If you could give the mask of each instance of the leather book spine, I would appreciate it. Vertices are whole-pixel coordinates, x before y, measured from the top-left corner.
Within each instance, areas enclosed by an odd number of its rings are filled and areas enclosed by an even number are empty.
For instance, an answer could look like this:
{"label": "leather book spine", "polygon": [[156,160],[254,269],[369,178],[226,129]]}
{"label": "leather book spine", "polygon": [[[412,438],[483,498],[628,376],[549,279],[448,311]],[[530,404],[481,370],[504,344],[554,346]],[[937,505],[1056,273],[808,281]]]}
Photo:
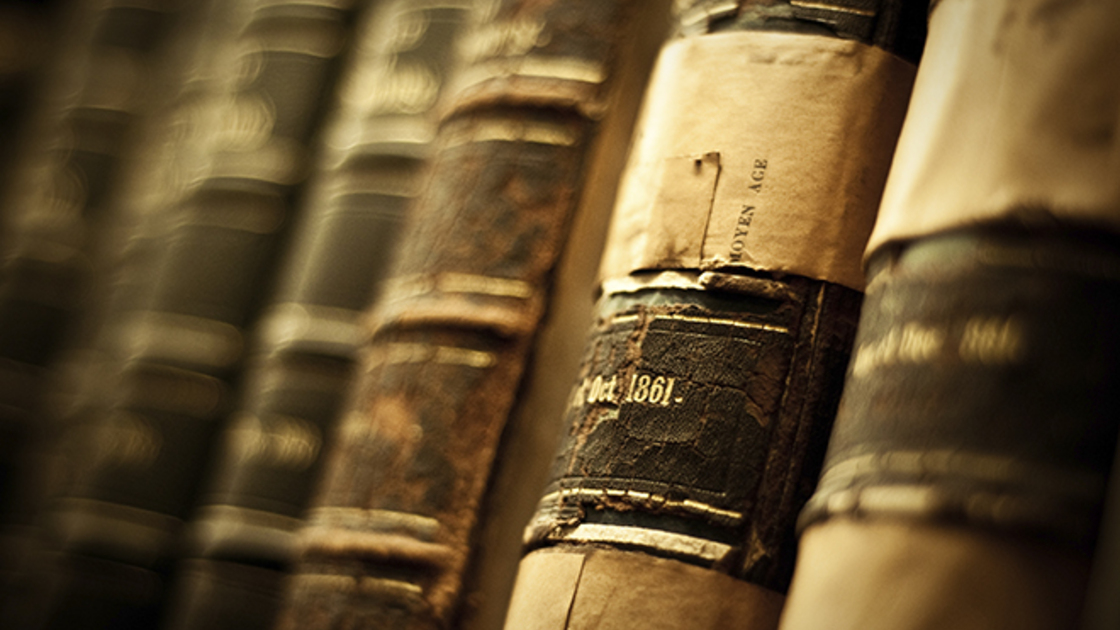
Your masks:
{"label": "leather book spine", "polygon": [[455,625],[482,500],[502,429],[516,398],[531,343],[546,306],[550,280],[583,184],[585,158],[608,98],[623,27],[637,3],[596,0],[530,2],[511,0],[481,5],[478,26],[465,36],[465,55],[439,131],[430,182],[412,212],[390,279],[371,317],[372,341],[363,351],[359,381],[340,423],[305,529],[299,535],[301,557],[280,618],[280,628],[449,628]]}
{"label": "leather book spine", "polygon": [[[257,327],[257,347],[238,409],[223,436],[208,486],[198,503],[188,537],[193,559],[180,570],[177,599],[166,625],[171,628],[270,627],[279,606],[281,577],[295,559],[294,536],[311,493],[364,336],[360,316],[378,292],[408,207],[420,189],[435,133],[441,92],[457,58],[455,45],[467,19],[470,2],[396,0],[368,9],[356,30],[356,42],[343,72],[315,176],[282,271],[279,288]],[[252,593],[253,612],[239,608],[237,592]]]}
{"label": "leather book spine", "polygon": [[[82,623],[94,628],[120,615],[150,626],[159,612],[171,564],[178,551],[180,530],[191,506],[217,430],[228,412],[244,354],[246,331],[258,311],[307,168],[318,123],[350,25],[351,2],[250,2],[231,49],[228,67],[235,78],[232,91],[213,103],[214,109],[200,114],[215,124],[199,141],[206,156],[196,181],[174,210],[140,297],[105,330],[118,356],[107,404],[80,430],[89,431],[89,448],[74,474],[75,483],[55,501],[48,516],[51,533],[59,552],[60,581],[49,607],[50,624]],[[99,581],[100,567],[112,565],[123,571],[145,572],[153,586],[142,595],[124,592],[91,599],[89,583]]]}
{"label": "leather book spine", "polygon": [[686,6],[680,14],[679,37],[665,45],[651,84],[604,254],[598,318],[567,410],[567,432],[536,514],[525,531],[526,550],[506,622],[506,628],[624,628],[637,622],[652,628],[775,628],[794,562],[796,514],[812,492],[839,397],[861,302],[860,262],[909,96],[916,59],[899,56],[923,29],[923,13],[900,3],[822,4],[740,2]]}
{"label": "leather book spine", "polygon": [[583,339],[593,320],[597,274],[614,204],[644,94],[655,61],[672,23],[670,0],[646,0],[642,11],[628,21],[609,110],[601,121],[586,167],[587,174],[568,239],[554,276],[549,301],[549,313],[539,329],[515,409],[504,427],[497,456],[481,511],[483,517],[472,547],[472,560],[463,581],[464,604],[456,621],[458,630],[492,630],[503,625],[522,551],[521,533],[534,512],[561,437],[561,424],[572,384],[582,359],[583,346],[572,339]]}
{"label": "leather book spine", "polygon": [[928,44],[868,250],[868,288],[846,384],[818,489],[800,517],[801,551],[782,627],[791,630],[827,625],[833,628],[1077,628],[1116,440],[1120,338],[1112,322],[1120,305],[1119,190],[1110,178],[1117,149],[1115,138],[1086,131],[1110,128],[1118,106],[1115,66],[1120,7],[1062,3],[1060,17],[1049,18],[1049,4],[942,0],[931,11]]}

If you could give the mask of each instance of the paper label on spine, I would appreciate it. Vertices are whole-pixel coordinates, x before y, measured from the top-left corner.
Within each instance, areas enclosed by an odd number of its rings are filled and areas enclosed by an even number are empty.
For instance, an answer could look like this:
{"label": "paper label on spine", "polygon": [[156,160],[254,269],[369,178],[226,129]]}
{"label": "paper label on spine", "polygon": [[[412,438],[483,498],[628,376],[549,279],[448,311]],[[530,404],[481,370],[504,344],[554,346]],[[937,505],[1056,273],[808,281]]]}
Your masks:
{"label": "paper label on spine", "polygon": [[915,238],[984,221],[998,220],[1020,212],[1044,211],[1062,218],[1109,224],[1120,231],[1120,132],[1120,4],[1109,2],[1054,2],[1047,0],[941,0],[932,16],[929,40],[883,202],[881,215],[869,244],[868,253],[889,241]]}
{"label": "paper label on spine", "polygon": [[648,95],[643,122],[626,172],[601,276],[618,277],[640,270],[742,267],[799,274],[856,288],[864,286],[860,258],[874,219],[914,75],[914,67],[882,50],[856,42],[815,36],[753,32],[709,35],[672,42],[663,52]]}

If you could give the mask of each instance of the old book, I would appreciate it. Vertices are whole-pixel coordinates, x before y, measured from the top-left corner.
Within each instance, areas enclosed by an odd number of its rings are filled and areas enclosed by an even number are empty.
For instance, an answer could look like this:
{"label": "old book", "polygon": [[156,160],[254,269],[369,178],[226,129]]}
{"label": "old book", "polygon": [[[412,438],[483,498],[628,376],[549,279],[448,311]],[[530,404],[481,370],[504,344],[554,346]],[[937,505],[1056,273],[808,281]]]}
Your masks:
{"label": "old book", "polygon": [[1119,148],[1112,132],[1120,106],[1116,62],[1120,8],[1116,4],[943,0],[933,7],[927,47],[868,252],[868,290],[847,382],[818,490],[802,514],[802,548],[783,628],[1011,628],[1052,629],[1077,627],[1109,469],[1116,446],[1120,336],[1114,323],[1120,304],[1120,191],[1113,175]]}
{"label": "old book", "polygon": [[197,114],[211,124],[199,139],[204,166],[179,205],[169,211],[173,218],[143,284],[105,331],[119,359],[106,376],[106,406],[92,411],[86,426],[75,427],[87,446],[73,472],[74,483],[53,501],[46,519],[57,552],[55,582],[45,608],[46,626],[100,627],[106,624],[150,626],[158,613],[168,572],[179,545],[179,530],[191,504],[210,446],[230,403],[243,356],[245,330],[256,314],[273,270],[274,259],[306,173],[313,138],[350,24],[352,2],[266,1],[244,3],[243,22],[228,48],[227,69],[234,87]]}
{"label": "old book", "polygon": [[7,520],[15,502],[10,485],[17,477],[26,449],[32,446],[49,381],[51,365],[77,317],[92,301],[89,289],[96,274],[102,236],[114,218],[112,194],[124,158],[133,143],[136,126],[156,99],[150,89],[163,85],[156,77],[170,42],[175,40],[176,30],[191,14],[168,5],[89,0],[66,7],[62,35],[52,63],[45,69],[34,112],[29,115],[17,155],[12,157],[14,172],[5,176],[0,273],[0,516]]}
{"label": "old book", "polygon": [[604,254],[598,316],[567,411],[567,436],[555,460],[551,481],[525,534],[527,546],[507,620],[507,628],[624,628],[641,616],[643,628],[775,627],[793,564],[795,515],[811,493],[838,400],[860,304],[860,263],[907,103],[924,21],[923,8],[915,3],[737,3],[685,5],[679,16],[679,37],[665,45],[651,84]]}
{"label": "old book", "polygon": [[430,183],[412,211],[391,278],[372,316],[372,343],[364,349],[359,383],[343,417],[305,528],[300,534],[301,561],[291,581],[279,628],[447,628],[456,623],[480,508],[502,429],[514,403],[536,329],[546,309],[549,284],[584,180],[585,160],[615,79],[617,54],[638,3],[614,0],[537,1],[511,0],[479,5],[479,26],[465,36],[465,60],[441,123]]}
{"label": "old book", "polygon": [[165,623],[167,628],[270,628],[278,608],[281,580],[295,557],[294,536],[312,489],[364,335],[359,316],[376,295],[405,212],[422,185],[425,166],[436,131],[436,115],[442,89],[457,60],[455,44],[471,5],[465,0],[391,0],[368,11],[355,31],[355,44],[342,75],[331,122],[325,130],[318,175],[304,199],[302,217],[283,268],[280,286],[258,326],[257,346],[238,409],[222,438],[222,449],[189,530],[190,559],[180,565],[176,598]]}
{"label": "old book", "polygon": [[[220,13],[211,1],[186,4],[99,2],[69,2],[67,26],[57,46],[57,60],[41,80],[48,94],[37,94],[35,115],[25,131],[26,146],[14,176],[17,180],[4,208],[8,224],[0,314],[13,326],[4,329],[1,354],[22,347],[20,360],[9,353],[0,363],[4,435],[0,439],[5,457],[0,508],[0,627],[22,627],[8,612],[23,608],[32,573],[42,569],[42,531],[36,518],[58,487],[73,459],[59,443],[67,422],[59,404],[78,356],[112,300],[119,264],[140,195],[132,183],[169,153],[151,134],[159,126],[174,136],[167,115],[193,83],[199,51],[210,39]],[[105,390],[105,373],[90,370],[93,391]],[[91,198],[85,191],[101,191]]]}
{"label": "old book", "polygon": [[621,49],[618,76],[607,112],[603,117],[586,167],[587,172],[567,243],[554,274],[547,315],[540,326],[515,408],[504,428],[484,502],[478,535],[472,543],[472,561],[464,577],[463,607],[456,622],[458,630],[496,630],[503,625],[522,550],[521,532],[536,508],[561,437],[563,412],[582,357],[583,345],[571,341],[582,339],[592,323],[598,268],[620,180],[648,80],[661,47],[669,33],[672,19],[671,0],[645,0],[642,11],[626,26],[632,34]]}

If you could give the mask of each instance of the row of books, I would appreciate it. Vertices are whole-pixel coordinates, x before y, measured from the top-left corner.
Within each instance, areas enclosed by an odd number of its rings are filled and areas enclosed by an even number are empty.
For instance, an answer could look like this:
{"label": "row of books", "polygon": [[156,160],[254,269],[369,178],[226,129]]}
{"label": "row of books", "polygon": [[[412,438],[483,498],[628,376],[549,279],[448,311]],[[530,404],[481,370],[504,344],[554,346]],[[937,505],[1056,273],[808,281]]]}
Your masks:
{"label": "row of books", "polygon": [[0,625],[6,628],[382,628],[408,630],[1010,628],[1099,630],[1120,624],[1120,483],[1108,484],[1120,429],[1120,179],[1120,4],[1103,0],[71,0],[35,17],[51,38],[49,60],[18,65],[19,136],[0,182],[0,466]]}

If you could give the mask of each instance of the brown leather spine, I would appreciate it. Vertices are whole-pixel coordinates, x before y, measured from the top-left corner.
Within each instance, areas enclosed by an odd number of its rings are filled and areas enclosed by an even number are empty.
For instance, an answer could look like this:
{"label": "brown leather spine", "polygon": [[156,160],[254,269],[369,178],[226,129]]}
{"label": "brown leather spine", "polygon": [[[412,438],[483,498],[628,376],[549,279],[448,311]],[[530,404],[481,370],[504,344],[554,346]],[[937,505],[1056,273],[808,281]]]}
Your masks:
{"label": "brown leather spine", "polygon": [[467,36],[468,63],[441,127],[429,186],[412,213],[393,275],[372,318],[374,338],[365,352],[360,383],[340,427],[307,528],[301,534],[302,559],[281,618],[282,628],[446,628],[454,624],[473,535],[501,431],[515,400],[533,336],[544,313],[550,283],[582,185],[585,158],[606,103],[624,22],[639,3],[618,0],[526,1],[500,2],[482,26]]}

